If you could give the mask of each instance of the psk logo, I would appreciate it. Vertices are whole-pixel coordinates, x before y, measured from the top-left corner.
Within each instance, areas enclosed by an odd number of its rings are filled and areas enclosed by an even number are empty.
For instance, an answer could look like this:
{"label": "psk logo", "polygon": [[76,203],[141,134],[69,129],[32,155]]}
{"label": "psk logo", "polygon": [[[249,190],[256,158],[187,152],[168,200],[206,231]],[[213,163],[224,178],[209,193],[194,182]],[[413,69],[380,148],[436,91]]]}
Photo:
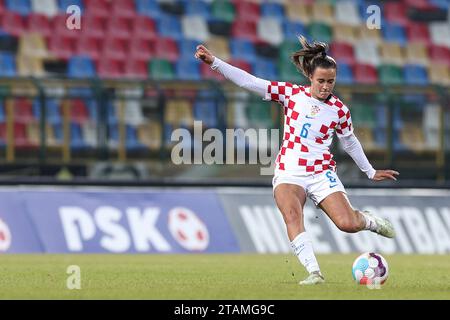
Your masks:
{"label": "psk logo", "polygon": [[184,248],[191,251],[203,251],[208,247],[209,241],[209,233],[207,227],[193,211],[183,207],[176,207],[169,212],[168,219],[168,224],[171,234],[176,241]]}
{"label": "psk logo", "polygon": [[0,251],[7,251],[9,248],[11,244],[11,233],[9,228],[7,224],[1,219],[0,220]]}
{"label": "psk logo", "polygon": [[318,106],[315,105],[311,107],[311,109],[310,114],[305,117],[308,118],[312,119],[319,113],[320,109]]}

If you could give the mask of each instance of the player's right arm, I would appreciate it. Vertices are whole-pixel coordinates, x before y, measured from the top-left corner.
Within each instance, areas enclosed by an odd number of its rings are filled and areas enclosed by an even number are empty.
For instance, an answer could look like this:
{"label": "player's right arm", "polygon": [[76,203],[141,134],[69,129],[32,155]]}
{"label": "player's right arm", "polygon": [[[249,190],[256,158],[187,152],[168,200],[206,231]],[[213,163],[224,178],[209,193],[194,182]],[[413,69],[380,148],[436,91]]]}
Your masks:
{"label": "player's right arm", "polygon": [[201,60],[205,63],[211,66],[212,69],[217,71],[221,73],[225,78],[231,81],[240,87],[248,90],[253,92],[259,96],[265,98],[267,93],[268,88],[271,82],[254,76],[243,70],[233,66],[227,63],[216,57],[203,45],[199,45],[196,49],[195,56],[196,58]]}

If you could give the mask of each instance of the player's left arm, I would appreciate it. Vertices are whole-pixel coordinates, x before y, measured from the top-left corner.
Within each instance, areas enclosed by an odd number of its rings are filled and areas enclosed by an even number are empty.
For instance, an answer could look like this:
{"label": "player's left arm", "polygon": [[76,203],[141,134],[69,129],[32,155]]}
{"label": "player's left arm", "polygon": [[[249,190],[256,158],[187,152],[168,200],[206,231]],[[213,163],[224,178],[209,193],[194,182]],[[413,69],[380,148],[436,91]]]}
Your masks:
{"label": "player's left arm", "polygon": [[339,121],[335,129],[338,137],[339,138],[344,150],[349,154],[360,169],[362,171],[372,180],[379,181],[388,179],[397,180],[395,176],[400,174],[399,172],[392,170],[375,170],[367,158],[361,144],[353,132],[353,126],[350,111],[347,106],[343,105],[343,107],[338,111]]}

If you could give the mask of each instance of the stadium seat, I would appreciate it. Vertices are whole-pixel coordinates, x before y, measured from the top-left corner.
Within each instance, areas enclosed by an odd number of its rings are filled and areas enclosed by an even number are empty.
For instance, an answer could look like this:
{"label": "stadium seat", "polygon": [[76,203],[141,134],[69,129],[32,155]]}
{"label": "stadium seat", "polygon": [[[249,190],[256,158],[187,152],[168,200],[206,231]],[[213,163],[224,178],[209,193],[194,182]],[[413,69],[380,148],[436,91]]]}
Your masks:
{"label": "stadium seat", "polygon": [[26,123],[31,122],[36,120],[36,119],[33,114],[33,103],[31,99],[25,98],[19,98],[14,101],[14,121],[22,123]]}
{"label": "stadium seat", "polygon": [[0,123],[5,122],[6,118],[6,114],[4,105],[2,101],[0,101]]}
{"label": "stadium seat", "polygon": [[245,21],[252,22],[256,24],[260,18],[260,7],[258,3],[255,3],[247,1],[236,1],[234,2],[236,13],[235,21],[240,20]]}
{"label": "stadium seat", "polygon": [[278,19],[270,17],[262,17],[257,24],[257,31],[259,39],[263,41],[272,45],[277,46],[281,44],[284,40],[284,36],[282,28],[281,23]]}
{"label": "stadium seat", "polygon": [[23,122],[15,122],[13,127],[14,129],[14,144],[16,148],[21,149],[27,149],[32,148],[37,146],[31,142],[29,138],[29,135],[27,131],[27,123]]}
{"label": "stadium seat", "polygon": [[288,59],[281,59],[278,61],[279,79],[280,81],[284,81],[299,84],[304,84],[306,83],[306,79],[297,69],[292,62]]}
{"label": "stadium seat", "polygon": [[235,19],[236,14],[234,4],[228,1],[220,0],[214,0],[211,5],[211,9],[212,17],[216,18],[217,19],[232,23]]}
{"label": "stadium seat", "polygon": [[132,152],[145,150],[146,146],[139,141],[138,137],[137,128],[133,126],[129,125],[126,125],[126,148],[128,152]]}
{"label": "stadium seat", "polygon": [[449,48],[442,46],[432,45],[430,46],[429,47],[429,59],[434,63],[445,64],[450,67],[450,48]]}
{"label": "stadium seat", "polygon": [[92,60],[97,61],[100,59],[101,55],[101,49],[99,41],[97,38],[92,38],[87,35],[89,34],[83,34],[83,36],[79,39],[78,40],[75,47],[75,53],[76,55],[85,56],[89,56]]}
{"label": "stadium seat", "polygon": [[350,84],[354,83],[353,71],[352,70],[351,65],[342,62],[338,64],[337,79],[337,83],[346,84]]}
{"label": "stadium seat", "polygon": [[189,61],[178,60],[175,65],[176,75],[178,79],[185,80],[201,80],[200,70],[199,63],[201,62],[188,60]]}
{"label": "stadium seat", "polygon": [[84,78],[95,77],[96,73],[95,68],[93,62],[91,58],[87,56],[73,56],[69,59],[68,66],[68,76],[75,78]]}
{"label": "stadium seat", "polygon": [[232,38],[230,42],[230,47],[231,55],[233,58],[246,60],[249,62],[253,62],[256,58],[256,54],[254,46],[252,42],[248,40],[244,39],[236,39]]}
{"label": "stadium seat", "polygon": [[208,26],[206,22],[203,17],[199,16],[183,16],[181,19],[181,23],[184,39],[192,39],[201,42],[207,41],[210,37]]}
{"label": "stadium seat", "polygon": [[370,41],[364,40],[360,40],[354,45],[355,57],[357,62],[360,63],[365,64],[369,64],[373,66],[378,66],[380,63],[380,59],[377,44]]}
{"label": "stadium seat", "polygon": [[331,55],[339,65],[341,61],[342,62],[347,64],[351,64],[355,63],[355,58],[354,54],[353,47],[351,44],[338,42],[332,42],[330,46],[330,51]]}
{"label": "stadium seat", "polygon": [[127,40],[130,39],[131,35],[131,24],[129,20],[126,16],[110,16],[106,22],[106,26],[105,33],[106,37],[111,38],[115,38],[123,40]]}
{"label": "stadium seat", "polygon": [[364,28],[359,28],[339,23],[335,23],[332,25],[332,29],[333,39],[334,41],[353,44],[357,42],[359,29],[366,29]]}
{"label": "stadium seat", "polygon": [[429,32],[427,24],[423,23],[415,22],[417,23],[409,23],[406,27],[408,41],[408,45],[411,43],[417,42],[422,43],[426,45],[430,45],[431,41]]}
{"label": "stadium seat", "polygon": [[144,15],[154,19],[159,17],[161,13],[161,10],[157,1],[151,0],[135,0],[136,10],[139,15]]}
{"label": "stadium seat", "polygon": [[142,39],[151,40],[155,39],[157,36],[157,32],[155,22],[150,18],[146,16],[137,16],[132,22],[132,33],[131,37],[134,38],[138,38]]}
{"label": "stadium seat", "polygon": [[72,150],[76,151],[80,151],[88,148],[88,146],[84,139],[83,134],[82,128],[81,128],[80,124],[72,122],[70,124],[70,146]]}
{"label": "stadium seat", "polygon": [[430,81],[432,84],[448,86],[450,85],[450,67],[446,65],[442,64],[431,64],[428,68],[428,72]]}
{"label": "stadium seat", "polygon": [[70,100],[70,113],[69,111],[71,121],[78,124],[82,124],[88,121],[89,119],[89,114],[85,103],[83,99],[79,98],[75,99]]}
{"label": "stadium seat", "polygon": [[52,17],[58,14],[58,7],[57,0],[31,0],[31,2],[32,12],[45,15],[49,17]]}
{"label": "stadium seat", "polygon": [[[191,60],[195,60],[194,54],[196,50],[196,48],[199,43],[198,41],[190,39],[183,39],[178,42],[178,46],[180,54],[180,59],[185,60],[185,61],[191,59]],[[215,53],[216,56],[221,57],[222,60],[223,58],[223,52],[219,52],[216,47],[213,46],[213,44],[210,39],[206,44],[206,45],[211,51]],[[219,39],[225,41],[225,44],[228,51],[228,44],[227,40]],[[216,36],[211,39],[216,39]]]}
{"label": "stadium seat", "polygon": [[272,105],[262,101],[260,99],[254,100],[256,99],[251,99],[247,104],[245,111],[246,117],[248,120],[250,127],[256,128],[273,129],[275,124],[272,118],[272,109],[273,109]]}
{"label": "stadium seat", "polygon": [[5,1],[6,7],[7,9],[12,12],[19,14],[23,16],[27,16],[31,13],[32,13],[30,0],[7,0]]}
{"label": "stadium seat", "polygon": [[337,1],[335,8],[335,17],[334,21],[341,24],[353,26],[358,27],[361,23],[361,19],[359,14],[358,5],[355,1]]}
{"label": "stadium seat", "polygon": [[19,13],[11,11],[6,11],[4,14],[3,18],[1,19],[2,23],[2,27],[3,31],[16,37],[20,36],[26,32],[25,20],[24,19]]}
{"label": "stadium seat", "polygon": [[85,7],[85,11],[82,15],[89,15],[104,19],[108,18],[111,13],[110,2],[111,1],[105,0],[84,0]]}
{"label": "stadium seat", "polygon": [[82,135],[86,144],[88,148],[94,148],[98,146],[97,129],[97,124],[89,122],[85,122],[81,126]]}
{"label": "stadium seat", "polygon": [[229,64],[233,65],[234,66],[247,72],[252,74],[253,70],[251,64],[248,62],[242,59],[231,59],[230,61],[229,59]]}
{"label": "stadium seat", "polygon": [[257,26],[255,22],[244,20],[238,19],[233,22],[232,27],[232,36],[237,39],[243,39],[248,40],[254,43],[254,42],[258,41],[257,30]]}
{"label": "stadium seat", "polygon": [[385,19],[388,23],[389,24],[394,24],[402,26],[406,26],[408,24],[409,20],[407,14],[407,5],[401,1],[397,1],[399,2],[387,2],[385,3],[382,11]]}
{"label": "stadium seat", "polygon": [[13,54],[9,53],[0,53],[0,77],[13,77],[17,76],[15,56]]}
{"label": "stadium seat", "polygon": [[37,58],[47,58],[49,55],[46,44],[45,40],[41,34],[35,33],[25,33],[19,38],[19,42],[18,55],[25,56]]}
{"label": "stadium seat", "polygon": [[[46,121],[51,124],[61,124],[62,122],[62,118],[57,100],[53,99],[47,99],[46,102]],[[38,120],[41,118],[42,112],[42,108],[39,99],[36,99],[33,101],[32,110],[34,118]]]}
{"label": "stadium seat", "polygon": [[380,53],[381,63],[386,64],[392,64],[400,66],[403,66],[405,63],[405,59],[403,53],[402,47],[400,47],[400,45],[396,43],[392,43],[386,42],[388,43],[383,43],[380,47]]}
{"label": "stadium seat", "polygon": [[149,123],[145,123],[139,126],[138,126],[137,130],[138,140],[143,144],[153,151],[159,151],[162,145],[162,131],[161,124],[157,121],[150,121]]}
{"label": "stadium seat", "polygon": [[[65,13],[61,13],[54,17],[53,18],[53,22],[52,24],[54,29],[53,33],[49,39],[51,42],[55,36],[60,37],[66,38],[73,42],[74,42],[83,34],[84,28],[80,29],[75,29],[71,30],[66,27],[66,23],[67,17]],[[84,15],[82,17],[82,24],[89,24],[89,23]],[[96,30],[94,36],[99,37]],[[102,34],[100,37],[101,39],[103,36]],[[91,31],[89,28],[89,34]]]}
{"label": "stadium seat", "polygon": [[385,42],[392,42],[400,44],[401,46],[405,46],[407,42],[407,40],[404,27],[400,25],[385,23],[382,28],[382,32],[383,38]]}
{"label": "stadium seat", "polygon": [[128,56],[127,61],[142,61],[146,62],[153,57],[154,53],[153,51],[152,42],[148,40],[140,38],[133,38],[130,42],[128,52]]}
{"label": "stadium seat", "polygon": [[365,101],[353,100],[350,109],[351,113],[353,122],[355,123],[355,127],[364,127],[372,129],[376,127],[376,120],[375,109],[373,105],[371,105]]}
{"label": "stadium seat", "polygon": [[229,38],[231,36],[232,30],[232,25],[230,22],[219,20],[212,18],[214,19],[209,19],[207,22],[209,33],[212,35],[220,36]]}
{"label": "stadium seat", "polygon": [[164,14],[165,15],[161,15],[157,21],[157,28],[159,36],[164,37],[168,37],[178,41],[183,38],[183,34],[181,24],[178,18],[175,16]]}
{"label": "stadium seat", "polygon": [[[429,30],[433,44],[450,48],[450,19],[449,17],[448,21],[444,22],[431,22],[429,25]],[[449,8],[450,8],[450,4],[449,3]],[[448,12],[450,12],[450,9],[447,10],[449,10]]]}
{"label": "stadium seat", "polygon": [[317,2],[317,1],[312,4],[312,18],[315,23],[319,23],[327,25],[331,25],[335,20],[335,16],[333,7],[334,6],[329,3],[323,2]]}
{"label": "stadium seat", "polygon": [[191,128],[193,125],[194,117],[193,119],[192,107],[189,101],[185,100],[181,100],[170,100],[166,102],[165,109],[164,118],[167,123],[172,125],[176,128],[182,127]]}
{"label": "stadium seat", "polygon": [[31,14],[28,18],[28,32],[35,32],[40,34],[47,39],[54,34],[53,33],[53,28],[52,28],[50,19],[46,16],[41,14]]}
{"label": "stadium seat", "polygon": [[17,71],[19,76],[27,77],[32,76],[37,77],[41,77],[45,75],[43,59],[39,57],[31,56],[18,55],[16,58],[17,66]]}
{"label": "stadium seat", "polygon": [[[82,33],[88,33],[90,38],[91,37],[96,38],[100,40],[104,38],[105,38],[106,34],[105,23],[105,19],[99,16],[95,16],[94,14],[88,12],[82,16],[82,21],[83,27],[81,30]],[[73,30],[68,30],[68,32],[73,32]]]}
{"label": "stadium seat", "polygon": [[365,64],[360,64],[358,63],[353,66],[353,70],[354,78],[356,83],[367,84],[377,84],[378,80],[378,76],[376,68],[374,66]]}
{"label": "stadium seat", "polygon": [[135,5],[134,1],[126,0],[113,0],[115,1],[111,1],[111,13],[112,17],[118,17],[130,19],[134,19],[137,14]]}
{"label": "stadium seat", "polygon": [[200,71],[202,78],[202,79],[211,80],[221,81],[225,81],[225,78],[220,73],[215,71],[211,69],[209,65],[202,63],[200,66]]}
{"label": "stadium seat", "polygon": [[429,0],[429,3],[434,6],[444,10],[448,10],[449,6],[450,5],[448,0]]}
{"label": "stadium seat", "polygon": [[185,15],[190,16],[199,16],[203,18],[206,22],[211,17],[212,9],[210,8],[210,4],[204,1],[200,0],[192,0],[190,1],[186,1],[185,6]]}
{"label": "stadium seat", "polygon": [[293,21],[302,23],[307,24],[311,23],[312,19],[312,6],[309,4],[304,4],[300,5],[294,1],[287,1],[285,8],[286,15],[289,21]]}
{"label": "stadium seat", "polygon": [[268,59],[257,58],[253,64],[252,69],[253,67],[253,74],[258,77],[271,81],[276,81],[278,78],[278,72],[275,63]]}
{"label": "stadium seat", "polygon": [[99,77],[108,79],[117,79],[122,77],[124,73],[124,60],[120,60],[110,57],[108,58],[103,58],[99,60],[97,67],[97,69]]}
{"label": "stadium seat", "polygon": [[152,59],[149,63],[149,76],[151,79],[158,80],[171,80],[175,78],[175,74],[173,68],[173,67],[170,61],[162,59]]}
{"label": "stadium seat", "polygon": [[307,28],[300,22],[296,22],[285,20],[287,21],[283,21],[283,29],[285,41],[298,41],[298,37],[301,35],[305,36],[306,38],[310,37],[308,35]]}
{"label": "stadium seat", "polygon": [[118,38],[108,37],[103,42],[103,48],[101,54],[102,59],[106,59],[118,61],[123,62],[128,58],[127,47],[128,45],[126,40],[122,40]]}
{"label": "stadium seat", "polygon": [[202,121],[204,127],[209,128],[214,128],[218,127],[218,122],[217,103],[213,100],[214,96],[209,93],[209,91],[199,91],[196,99],[193,105],[193,111],[194,119],[197,120]]}
{"label": "stadium seat", "polygon": [[399,85],[403,83],[404,81],[402,69],[400,67],[393,65],[381,65],[378,67],[378,71],[379,79],[380,83],[384,85]]}
{"label": "stadium seat", "polygon": [[179,52],[178,48],[177,43],[174,39],[165,37],[167,38],[157,38],[153,40],[154,46],[154,53],[156,58],[166,59],[172,62],[174,62],[179,59]]}
{"label": "stadium seat", "polygon": [[327,25],[323,23],[317,22],[312,22],[308,27],[308,33],[310,36],[312,41],[313,40],[320,41],[324,42],[329,43],[332,41],[332,32],[330,26]]}
{"label": "stadium seat", "polygon": [[424,66],[428,66],[429,62],[427,48],[424,44],[415,42],[413,43],[409,43],[407,47],[406,45],[405,52],[406,50],[405,57],[405,62],[411,64],[419,64]]}
{"label": "stadium seat", "polygon": [[277,19],[281,24],[284,20],[285,22],[286,17],[284,12],[284,8],[282,4],[281,3],[267,2],[263,2],[260,7],[261,17],[271,17]]}
{"label": "stadium seat", "polygon": [[81,9],[82,14],[84,10],[83,0],[58,0],[59,7],[59,11],[62,13],[63,13],[67,12],[67,8],[70,6],[74,5]]}
{"label": "stadium seat", "polygon": [[404,68],[404,72],[405,80],[406,84],[415,85],[428,85],[429,83],[428,77],[426,69],[422,66],[416,65],[405,65]]}
{"label": "stadium seat", "polygon": [[68,60],[74,55],[74,48],[73,48],[71,39],[57,34],[56,36],[50,37],[48,46],[49,48],[50,53],[55,57],[59,59]]}

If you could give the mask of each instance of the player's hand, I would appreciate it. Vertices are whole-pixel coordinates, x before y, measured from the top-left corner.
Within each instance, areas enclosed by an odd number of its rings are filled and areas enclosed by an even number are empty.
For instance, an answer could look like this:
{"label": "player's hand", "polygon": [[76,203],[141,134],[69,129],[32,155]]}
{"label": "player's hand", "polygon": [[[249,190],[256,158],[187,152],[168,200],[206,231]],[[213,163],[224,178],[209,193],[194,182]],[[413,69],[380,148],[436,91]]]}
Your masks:
{"label": "player's hand", "polygon": [[211,54],[211,53],[206,47],[202,45],[198,45],[196,48],[195,57],[196,58],[201,60],[207,64],[210,65],[213,63],[215,57]]}
{"label": "player's hand", "polygon": [[394,176],[399,175],[399,172],[392,170],[376,170],[376,172],[373,178],[372,179],[376,181],[380,181],[388,179],[395,180],[396,182],[397,178]]}

